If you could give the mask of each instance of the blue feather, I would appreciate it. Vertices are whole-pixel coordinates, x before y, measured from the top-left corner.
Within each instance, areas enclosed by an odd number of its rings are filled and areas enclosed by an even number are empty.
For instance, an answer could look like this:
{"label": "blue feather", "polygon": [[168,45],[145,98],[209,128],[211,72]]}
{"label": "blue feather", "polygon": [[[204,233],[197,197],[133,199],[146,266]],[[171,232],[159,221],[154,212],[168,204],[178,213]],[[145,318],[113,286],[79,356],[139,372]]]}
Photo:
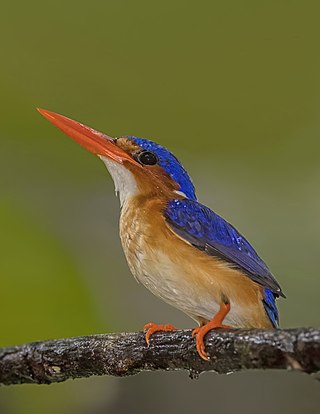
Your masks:
{"label": "blue feather", "polygon": [[194,200],[185,200],[171,200],[168,204],[164,214],[169,224],[177,234],[188,242],[209,255],[215,256],[226,261],[243,272],[254,281],[267,288],[275,294],[284,296],[279,285],[266,265],[246,239],[230,224],[217,214],[205,206]]}
{"label": "blue feather", "polygon": [[264,291],[264,298],[263,303],[267,314],[272,323],[275,328],[278,327],[279,323],[279,315],[278,310],[276,306],[276,296],[271,290],[266,288]]}
{"label": "blue feather", "polygon": [[179,161],[172,153],[162,146],[151,141],[146,139],[139,138],[132,136],[128,136],[127,138],[131,139],[144,150],[152,152],[157,155],[159,161],[159,165],[179,184],[181,190],[186,196],[188,198],[192,200],[196,200],[195,189],[191,179],[188,174]]}

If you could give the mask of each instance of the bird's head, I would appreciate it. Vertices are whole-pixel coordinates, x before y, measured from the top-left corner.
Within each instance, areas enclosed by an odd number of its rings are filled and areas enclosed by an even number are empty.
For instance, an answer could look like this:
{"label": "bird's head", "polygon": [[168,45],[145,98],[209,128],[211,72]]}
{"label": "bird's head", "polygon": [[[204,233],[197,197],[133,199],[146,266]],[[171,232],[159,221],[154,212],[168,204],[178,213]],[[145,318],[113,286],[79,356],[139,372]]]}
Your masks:
{"label": "bird's head", "polygon": [[113,179],[122,204],[129,198],[137,193],[159,195],[173,198],[178,197],[187,198],[195,200],[196,198],[194,186],[188,174],[179,161],[173,154],[163,147],[149,140],[130,136],[125,136],[117,138],[112,138],[87,126],[56,113],[42,109],[38,109],[41,114],[70,137],[82,146],[99,157],[104,162],[110,173]]}

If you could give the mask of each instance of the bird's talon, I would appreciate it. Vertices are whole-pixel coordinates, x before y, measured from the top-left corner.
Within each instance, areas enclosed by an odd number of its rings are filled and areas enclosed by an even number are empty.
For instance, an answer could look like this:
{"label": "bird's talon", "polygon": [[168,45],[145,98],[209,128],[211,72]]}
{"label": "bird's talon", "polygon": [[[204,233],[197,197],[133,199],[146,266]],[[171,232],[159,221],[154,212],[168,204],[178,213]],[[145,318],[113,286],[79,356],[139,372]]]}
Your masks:
{"label": "bird's talon", "polygon": [[230,303],[223,303],[220,307],[220,309],[213,319],[206,324],[196,328],[192,332],[192,336],[196,336],[196,348],[198,353],[201,358],[207,361],[210,359],[206,352],[205,353],[205,348],[204,339],[207,333],[214,329],[227,328],[231,328],[230,326],[222,324],[223,320],[230,310]]}
{"label": "bird's talon", "polygon": [[155,324],[151,322],[146,324],[145,324],[143,328],[144,331],[149,329],[150,328],[154,325],[155,325]]}
{"label": "bird's talon", "polygon": [[150,338],[154,333],[161,331],[173,331],[177,330],[173,325],[169,324],[156,324],[152,322],[150,322],[144,326],[144,331],[147,331],[145,335],[145,339],[148,346],[149,346]]}
{"label": "bird's talon", "polygon": [[200,327],[196,327],[198,328],[194,328],[192,331],[192,337],[193,337],[199,333],[200,329]]}

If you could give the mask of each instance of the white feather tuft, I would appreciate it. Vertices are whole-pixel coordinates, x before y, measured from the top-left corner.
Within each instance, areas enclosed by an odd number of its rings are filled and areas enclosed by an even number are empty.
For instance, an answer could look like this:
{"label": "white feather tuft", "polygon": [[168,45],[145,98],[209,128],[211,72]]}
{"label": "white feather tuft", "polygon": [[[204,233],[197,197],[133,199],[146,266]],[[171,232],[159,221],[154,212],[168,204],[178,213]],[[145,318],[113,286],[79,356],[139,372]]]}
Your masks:
{"label": "white feather tuft", "polygon": [[132,173],[125,167],[123,165],[111,160],[108,158],[103,156],[99,156],[106,166],[108,170],[114,181],[116,194],[119,195],[120,203],[121,206],[130,198],[136,194],[138,190],[136,181]]}

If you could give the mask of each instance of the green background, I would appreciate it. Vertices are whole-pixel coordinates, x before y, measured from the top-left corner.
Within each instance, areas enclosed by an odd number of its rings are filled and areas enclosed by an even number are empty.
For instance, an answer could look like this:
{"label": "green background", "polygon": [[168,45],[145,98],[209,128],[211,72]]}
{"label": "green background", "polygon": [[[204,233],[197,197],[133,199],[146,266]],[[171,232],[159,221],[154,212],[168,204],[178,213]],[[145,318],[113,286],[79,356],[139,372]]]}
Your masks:
{"label": "green background", "polygon": [[[115,136],[130,134],[150,138],[170,148],[182,161],[194,180],[199,199],[229,220],[245,234],[272,269],[288,298],[279,300],[282,327],[319,326],[320,163],[320,110],[319,7],[317,1],[163,1],[159,2],[118,0],[89,1],[5,1],[1,3],[0,128],[0,285],[1,345],[12,345],[29,341],[94,333],[139,330],[150,320],[191,328],[193,322],[177,311],[155,298],[131,277],[120,246],[117,226],[119,209],[112,182],[101,162],[58,131],[34,110],[39,106],[61,113]],[[314,413],[320,406],[319,384],[314,378],[291,372],[246,372],[221,377],[212,373],[201,376],[199,381],[190,381],[185,373],[147,373],[126,379],[92,378],[48,386],[24,385],[0,389],[0,414],[41,413],[162,413],[166,410],[187,413],[198,411],[226,413],[231,411],[269,413]]]}

